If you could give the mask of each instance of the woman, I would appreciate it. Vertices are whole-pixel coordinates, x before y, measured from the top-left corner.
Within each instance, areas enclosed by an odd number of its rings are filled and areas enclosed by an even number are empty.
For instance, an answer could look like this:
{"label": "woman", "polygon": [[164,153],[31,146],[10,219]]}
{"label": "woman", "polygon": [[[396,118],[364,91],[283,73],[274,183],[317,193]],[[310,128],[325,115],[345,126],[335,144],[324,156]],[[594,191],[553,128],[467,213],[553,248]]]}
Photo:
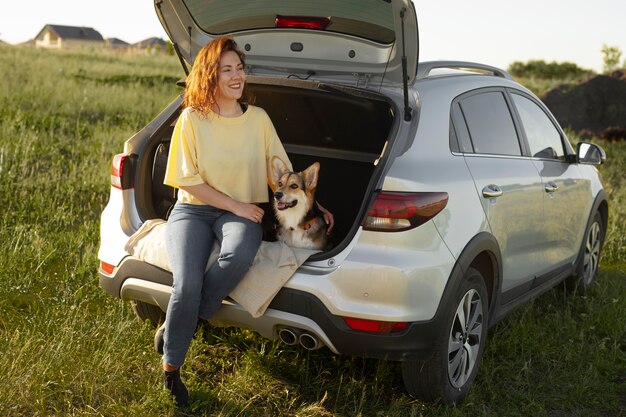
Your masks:
{"label": "woman", "polygon": [[[250,105],[245,89],[244,57],[232,37],[221,37],[214,40],[201,49],[189,75],[183,101],[184,108],[176,124],[172,138],[167,168],[164,183],[179,189],[178,199],[167,222],[166,243],[174,278],[174,282],[165,322],[155,337],[157,347],[162,337],[164,383],[174,396],[178,405],[185,405],[188,400],[188,392],[180,377],[180,371],[199,319],[209,319],[219,308],[223,299],[234,289],[251,265],[261,242],[262,235],[261,220],[265,212],[257,204],[268,201],[267,179],[269,175],[269,160],[275,155],[288,162],[286,153],[267,114],[260,108]],[[218,260],[206,270],[207,263],[215,238],[221,247]],[[331,229],[333,224],[332,215],[320,206]]]}

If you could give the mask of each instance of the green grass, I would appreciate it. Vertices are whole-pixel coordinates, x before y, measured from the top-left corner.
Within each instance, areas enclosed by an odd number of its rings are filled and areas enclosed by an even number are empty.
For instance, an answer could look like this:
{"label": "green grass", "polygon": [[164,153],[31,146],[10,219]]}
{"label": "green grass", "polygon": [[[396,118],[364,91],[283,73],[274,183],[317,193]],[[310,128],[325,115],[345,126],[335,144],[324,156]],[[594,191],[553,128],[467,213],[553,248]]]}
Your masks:
{"label": "green grass", "polygon": [[136,320],[128,304],[105,294],[98,286],[96,273],[100,213],[108,199],[110,161],[126,139],[140,129],[180,92],[173,82],[183,74],[176,58],[58,53],[0,45],[0,195],[3,209],[0,213],[0,416],[425,416],[623,416],[626,405],[626,188],[622,175],[626,162],[626,143],[599,142],[607,151],[608,161],[600,168],[610,197],[611,215],[602,267],[597,284],[585,297],[569,295],[558,287],[513,314],[492,329],[478,378],[466,401],[457,407],[430,405],[411,399],[404,393],[398,363],[337,356],[324,349],[313,352],[293,349],[243,330],[202,328],[193,344],[183,373],[193,395],[190,408],[176,411],[160,384],[160,359],[152,349],[152,329]]}

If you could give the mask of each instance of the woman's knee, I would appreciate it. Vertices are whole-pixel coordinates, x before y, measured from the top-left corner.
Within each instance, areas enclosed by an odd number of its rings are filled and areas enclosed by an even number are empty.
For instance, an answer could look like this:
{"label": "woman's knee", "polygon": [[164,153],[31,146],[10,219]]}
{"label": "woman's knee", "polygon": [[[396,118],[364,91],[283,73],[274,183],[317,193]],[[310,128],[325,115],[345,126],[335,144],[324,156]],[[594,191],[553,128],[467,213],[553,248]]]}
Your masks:
{"label": "woman's knee", "polygon": [[177,299],[177,298],[187,302],[193,303],[195,301],[200,302],[200,294],[202,290],[202,285],[204,277],[202,272],[198,277],[192,278],[187,275],[179,278],[175,277],[172,289],[172,298]]}
{"label": "woman's knee", "polygon": [[214,232],[221,241],[221,246],[226,252],[231,251],[250,251],[256,253],[261,242],[262,236],[262,229],[261,225],[228,213],[220,218],[214,226]]}
{"label": "woman's knee", "polygon": [[248,240],[235,245],[223,245],[221,249],[219,257],[217,261],[222,269],[240,270],[244,272],[247,271],[252,264],[256,256],[261,242],[259,238],[258,242],[255,240]]}
{"label": "woman's knee", "polygon": [[258,247],[253,252],[249,246],[240,246],[231,251],[222,251],[217,261],[223,269],[230,268],[247,270],[253,263]]}

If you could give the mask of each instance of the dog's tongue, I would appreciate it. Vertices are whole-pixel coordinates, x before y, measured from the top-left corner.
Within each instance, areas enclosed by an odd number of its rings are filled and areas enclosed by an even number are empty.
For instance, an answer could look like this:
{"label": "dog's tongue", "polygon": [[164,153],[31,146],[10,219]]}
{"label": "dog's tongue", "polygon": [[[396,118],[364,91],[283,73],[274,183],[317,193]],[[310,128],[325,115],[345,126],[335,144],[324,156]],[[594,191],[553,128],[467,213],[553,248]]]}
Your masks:
{"label": "dog's tongue", "polygon": [[296,205],[298,201],[296,200],[289,202],[285,202],[277,201],[276,206],[277,209],[281,211],[296,206]]}

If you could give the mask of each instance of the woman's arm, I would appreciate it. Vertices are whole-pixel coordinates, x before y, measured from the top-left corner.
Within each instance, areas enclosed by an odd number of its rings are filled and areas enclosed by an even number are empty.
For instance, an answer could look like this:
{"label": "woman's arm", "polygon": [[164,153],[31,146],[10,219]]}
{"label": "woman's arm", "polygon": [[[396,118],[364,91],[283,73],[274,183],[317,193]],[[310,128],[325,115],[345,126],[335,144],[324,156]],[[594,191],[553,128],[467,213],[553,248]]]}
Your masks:
{"label": "woman's arm", "polygon": [[334,226],[334,216],[318,202],[316,200],[316,203],[318,207],[323,214],[324,219],[328,227],[326,234],[330,234],[330,233]]}
{"label": "woman's arm", "polygon": [[259,206],[249,203],[243,203],[233,199],[225,194],[222,193],[205,183],[191,186],[181,186],[180,188],[189,193],[204,203],[231,212],[240,217],[245,218],[254,222],[259,223],[261,222],[264,212]]}

